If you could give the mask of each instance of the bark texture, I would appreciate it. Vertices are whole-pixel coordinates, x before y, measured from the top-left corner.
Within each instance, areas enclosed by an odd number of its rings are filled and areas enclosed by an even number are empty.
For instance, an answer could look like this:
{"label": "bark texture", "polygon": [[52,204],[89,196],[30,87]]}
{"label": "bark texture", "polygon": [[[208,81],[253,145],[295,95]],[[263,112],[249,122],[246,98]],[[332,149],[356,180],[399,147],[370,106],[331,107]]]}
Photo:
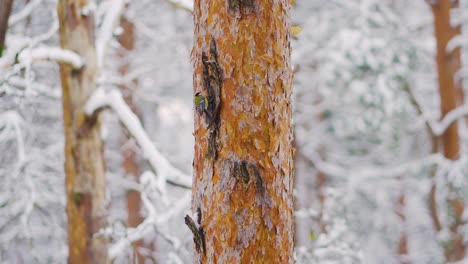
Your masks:
{"label": "bark texture", "polygon": [[186,218],[186,222],[194,234],[195,250],[194,263],[293,263],[293,156],[291,118],[291,83],[292,75],[290,59],[290,0],[195,0],[194,7],[195,36],[192,57],[194,67],[194,94],[199,92],[209,100],[208,111],[210,115],[195,112],[195,145],[193,199],[192,208],[196,216]]}
{"label": "bark texture", "polygon": [[65,64],[60,65],[60,70],[62,85],[62,93],[65,139],[65,163],[69,251],[69,263],[108,263],[106,243],[105,238],[93,236],[105,224],[105,168],[103,154],[103,146],[100,136],[100,122],[99,113],[89,118],[83,110],[86,101],[95,89],[95,81],[97,70],[95,54],[94,18],[92,13],[85,15],[81,12],[83,7],[88,4],[86,0],[58,0],[58,12],[60,24],[60,41],[61,47],[78,53],[85,61],[85,66],[80,69],[74,69],[70,66]]}
{"label": "bark texture", "polygon": [[[442,118],[449,112],[457,107],[457,101],[463,101],[458,96],[461,90],[460,83],[456,81],[455,74],[460,68],[460,49],[458,48],[453,51],[447,51],[447,45],[452,38],[460,34],[460,27],[451,27],[450,20],[450,9],[458,6],[458,1],[438,0],[431,4],[434,20],[434,25],[437,48],[437,65]],[[461,198],[454,198],[449,201],[450,209],[454,216],[450,228],[452,235],[451,241],[445,247],[445,254],[447,261],[453,261],[462,260],[465,255],[465,247],[463,241],[463,237],[460,229],[462,222],[462,218],[464,203]],[[457,122],[453,122],[441,137],[444,156],[449,159],[455,160],[459,158],[459,137],[458,133]]]}
{"label": "bark texture", "polygon": [[0,0],[0,57],[2,56],[3,50],[5,46],[5,39],[8,26],[8,22],[11,12],[13,4],[13,0]]}

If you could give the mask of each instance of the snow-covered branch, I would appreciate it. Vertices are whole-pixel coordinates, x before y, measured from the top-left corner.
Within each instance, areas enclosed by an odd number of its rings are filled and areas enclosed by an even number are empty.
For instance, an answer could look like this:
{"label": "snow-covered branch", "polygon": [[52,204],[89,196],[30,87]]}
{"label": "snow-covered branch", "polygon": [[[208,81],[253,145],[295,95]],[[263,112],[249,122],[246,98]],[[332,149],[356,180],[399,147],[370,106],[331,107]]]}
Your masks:
{"label": "snow-covered branch", "polygon": [[322,160],[318,154],[315,153],[309,156],[315,167],[326,174],[332,176],[336,176],[342,178],[349,178],[353,177],[362,179],[367,178],[376,178],[389,177],[387,178],[400,177],[405,173],[412,170],[418,169],[422,167],[437,164],[437,165],[448,166],[451,161],[446,159],[442,154],[438,153],[432,154],[423,158],[404,163],[397,166],[383,167],[372,167],[368,166],[364,167],[346,168],[339,165],[330,163]]}
{"label": "snow-covered branch", "polygon": [[110,107],[118,116],[121,122],[135,139],[143,151],[145,157],[157,175],[164,182],[169,181],[173,183],[187,188],[191,188],[191,177],[190,177],[173,166],[156,148],[143,128],[137,116],[136,116],[125,102],[121,94],[118,90],[113,90],[106,92],[102,87],[93,94],[85,106],[85,110],[88,115],[92,115],[97,110],[101,108]]}
{"label": "snow-covered branch", "polygon": [[123,238],[117,241],[109,250],[109,257],[112,259],[116,257],[124,251],[124,249],[131,245],[131,243],[139,240],[145,237],[147,234],[156,230],[162,225],[168,222],[172,218],[177,215],[182,213],[189,206],[191,197],[191,193],[187,192],[175,205],[171,207],[168,211],[161,215],[157,215],[148,197],[143,193],[141,194],[143,205],[148,211],[149,216],[139,225],[135,228],[130,230],[128,234]]}
{"label": "snow-covered branch", "polygon": [[411,103],[413,104],[417,111],[419,115],[423,116],[425,123],[428,128],[429,132],[433,137],[437,137],[441,136],[450,125],[457,120],[467,115],[468,115],[468,104],[466,104],[456,108],[445,115],[445,117],[439,122],[430,120],[428,116],[423,110],[421,104],[417,101],[415,96],[409,87],[410,86],[405,86],[404,89],[408,94],[410,98]]}
{"label": "snow-covered branch", "polygon": [[[38,94],[39,94],[55,99],[60,99],[61,97],[61,91],[60,87],[51,87],[47,85],[42,84],[38,82],[34,82],[32,86],[34,92],[33,95]],[[7,83],[13,86],[22,88],[23,89],[27,88],[27,84],[28,85],[26,80],[17,76],[10,76],[12,77],[8,79]]]}
{"label": "snow-covered branch", "polygon": [[296,218],[308,218],[313,217],[311,218],[316,218],[320,215],[318,211],[314,209],[310,208],[302,208],[302,209],[295,211],[294,214]]}
{"label": "snow-covered branch", "polygon": [[119,0],[111,2],[113,3],[109,5],[109,9],[106,14],[100,28],[96,43],[97,61],[100,68],[102,68],[107,46],[113,35],[113,32],[115,27],[119,21],[121,15],[124,10],[125,4],[125,0]]}
{"label": "snow-covered branch", "polygon": [[193,6],[194,2],[191,0],[165,0],[176,7],[181,8],[190,12],[193,12]]}
{"label": "snow-covered branch", "polygon": [[8,23],[10,27],[14,25],[27,17],[32,13],[37,6],[41,4],[42,0],[33,0],[25,5],[20,11],[16,13],[11,15],[8,21]]}
{"label": "snow-covered branch", "polygon": [[[16,111],[9,110],[5,112],[0,115],[0,131],[4,132],[10,130],[14,130],[14,136],[16,140],[17,144],[17,155],[18,163],[24,162],[26,155],[24,139],[22,131],[21,126],[24,122],[24,120],[20,114]],[[0,137],[0,142],[5,138],[9,137]]]}
{"label": "snow-covered branch", "polygon": [[452,123],[461,118],[468,115],[468,104],[464,105],[456,108],[448,113],[447,114],[440,122],[429,121],[431,127],[435,135],[440,136],[441,136]]}
{"label": "snow-covered branch", "polygon": [[84,65],[84,61],[82,59],[78,54],[74,52],[69,50],[65,50],[59,47],[38,47],[40,48],[28,49],[22,51],[18,57],[19,62],[27,64],[31,63],[32,61],[45,60],[56,61],[62,63],[66,63],[72,66],[76,69],[80,69]]}
{"label": "snow-covered branch", "polygon": [[450,39],[450,40],[447,44],[446,48],[446,52],[449,54],[453,53],[456,49],[462,47],[463,44],[466,43],[466,39],[461,35],[457,35]]}

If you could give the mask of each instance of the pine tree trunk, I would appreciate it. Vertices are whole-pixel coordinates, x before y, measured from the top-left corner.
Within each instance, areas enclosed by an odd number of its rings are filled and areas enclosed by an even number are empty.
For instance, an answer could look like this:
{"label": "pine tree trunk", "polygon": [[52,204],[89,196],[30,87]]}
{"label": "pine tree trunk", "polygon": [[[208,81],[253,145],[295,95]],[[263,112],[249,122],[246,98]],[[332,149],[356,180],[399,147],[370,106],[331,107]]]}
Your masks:
{"label": "pine tree trunk", "polygon": [[195,143],[193,201],[193,219],[187,215],[186,222],[194,234],[195,250],[194,263],[293,263],[293,157],[291,117],[291,88],[292,74],[290,60],[290,0],[195,0],[194,7],[195,37],[192,58],[194,65],[194,93],[199,92],[209,100],[208,114],[195,112]]}
{"label": "pine tree trunk", "polygon": [[[457,107],[457,101],[463,101],[458,96],[460,93],[460,83],[455,81],[455,74],[460,68],[460,49],[458,48],[452,52],[447,51],[447,45],[452,38],[460,34],[460,27],[453,28],[450,24],[450,10],[458,5],[457,1],[439,0],[432,4],[432,9],[434,17],[435,34],[437,45],[437,63],[439,86],[439,90],[441,105],[442,118],[449,112]],[[450,211],[453,212],[454,218],[450,228],[452,235],[451,243],[445,247],[445,254],[447,261],[455,261],[463,259],[465,254],[465,250],[461,230],[458,230],[462,222],[462,217],[464,205],[462,198],[455,198],[450,201]],[[442,136],[443,153],[446,158],[453,160],[459,159],[459,140],[457,122],[453,122],[448,128]]]}
{"label": "pine tree trunk", "polygon": [[81,55],[86,64],[82,69],[73,69],[68,65],[64,64],[60,65],[60,71],[62,83],[62,93],[65,139],[65,163],[69,251],[69,263],[108,263],[106,243],[105,238],[93,236],[105,224],[105,168],[103,154],[103,146],[100,134],[100,119],[98,114],[91,117],[87,117],[83,109],[88,98],[95,89],[95,81],[97,70],[95,54],[94,18],[92,13],[84,15],[81,9],[89,3],[83,0],[58,0],[58,11],[60,26],[60,43],[62,48],[71,50]]}

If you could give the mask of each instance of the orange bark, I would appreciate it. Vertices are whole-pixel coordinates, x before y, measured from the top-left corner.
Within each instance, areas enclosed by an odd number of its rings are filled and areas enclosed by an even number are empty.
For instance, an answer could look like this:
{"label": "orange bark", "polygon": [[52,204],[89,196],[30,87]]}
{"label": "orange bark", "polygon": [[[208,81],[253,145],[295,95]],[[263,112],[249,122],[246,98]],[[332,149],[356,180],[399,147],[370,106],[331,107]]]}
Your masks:
{"label": "orange bark", "polygon": [[[447,49],[447,45],[452,38],[460,34],[460,27],[453,28],[450,24],[450,9],[458,5],[458,1],[440,0],[432,4],[432,10],[434,17],[434,22],[435,34],[437,45],[437,63],[439,86],[439,92],[441,100],[441,106],[442,118],[449,112],[457,107],[457,101],[463,101],[458,96],[461,90],[460,83],[455,81],[455,74],[460,68],[460,49],[458,48],[452,52],[448,53]],[[447,261],[455,261],[463,259],[465,255],[465,247],[463,243],[463,238],[458,229],[462,223],[463,205],[463,200],[456,198],[450,201],[451,211],[454,211],[454,222],[450,227],[452,234],[452,241],[445,249],[445,254]],[[459,158],[459,140],[457,122],[453,122],[447,129],[442,136],[442,141],[444,156],[449,159],[455,160]]]}
{"label": "orange bark", "polygon": [[194,161],[193,206],[199,226],[195,229],[193,220],[186,219],[195,237],[195,253],[194,262],[211,263],[293,263],[293,156],[291,118],[291,84],[292,74],[290,60],[290,0],[196,0],[194,4],[195,40],[192,56],[195,70],[194,77],[194,93],[199,92],[209,99],[211,117],[195,113],[195,154]]}
{"label": "orange bark", "polygon": [[95,89],[95,76],[97,71],[94,44],[94,20],[93,15],[83,16],[81,10],[88,2],[81,0],[59,0],[58,5],[58,12],[60,23],[60,43],[62,48],[74,51],[80,55],[87,64],[81,69],[72,69],[69,65],[61,64],[60,69],[62,85],[62,94],[65,137],[65,163],[69,251],[68,263],[108,263],[107,256],[106,240],[101,237],[93,236],[105,223],[105,171],[103,153],[103,146],[100,135],[100,119],[98,114],[91,117],[87,117],[83,109],[88,98]]}

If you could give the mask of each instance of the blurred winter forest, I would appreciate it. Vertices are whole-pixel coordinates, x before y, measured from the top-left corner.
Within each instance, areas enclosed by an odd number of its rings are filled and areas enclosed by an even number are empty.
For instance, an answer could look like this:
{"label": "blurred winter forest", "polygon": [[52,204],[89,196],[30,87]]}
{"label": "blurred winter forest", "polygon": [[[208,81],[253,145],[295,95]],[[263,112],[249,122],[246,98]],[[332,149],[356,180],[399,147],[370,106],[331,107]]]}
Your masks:
{"label": "blurred winter forest", "polygon": [[[468,210],[464,210],[467,197],[468,153],[468,106],[464,105],[467,84],[467,48],[468,1],[461,0],[450,9],[450,22],[453,27],[461,26],[461,31],[447,43],[446,52],[462,61],[450,77],[456,83],[455,106],[440,106],[444,99],[438,81],[444,72],[437,63],[437,46],[434,17],[442,2],[451,1],[357,0],[339,1],[296,0],[290,14],[295,33],[291,38],[293,71],[293,119],[295,139],[295,257],[297,263],[466,263],[464,246],[468,241]],[[99,0],[86,6],[94,15],[97,61],[96,82],[99,92],[85,107],[91,112],[104,106],[101,136],[104,140],[106,225],[94,234],[108,240],[108,255],[116,263],[138,263],[135,259],[145,259],[147,263],[192,263],[193,235],[184,223],[184,216],[191,213],[191,182],[194,139],[193,67],[190,60],[193,38],[192,2],[188,0]],[[63,114],[59,62],[79,67],[83,63],[77,55],[60,48],[57,0],[0,0],[0,21],[7,21],[5,43],[0,48],[0,263],[67,263],[68,251]],[[456,154],[448,153],[447,140],[454,140]],[[12,5],[10,16],[7,11],[9,1]]]}

